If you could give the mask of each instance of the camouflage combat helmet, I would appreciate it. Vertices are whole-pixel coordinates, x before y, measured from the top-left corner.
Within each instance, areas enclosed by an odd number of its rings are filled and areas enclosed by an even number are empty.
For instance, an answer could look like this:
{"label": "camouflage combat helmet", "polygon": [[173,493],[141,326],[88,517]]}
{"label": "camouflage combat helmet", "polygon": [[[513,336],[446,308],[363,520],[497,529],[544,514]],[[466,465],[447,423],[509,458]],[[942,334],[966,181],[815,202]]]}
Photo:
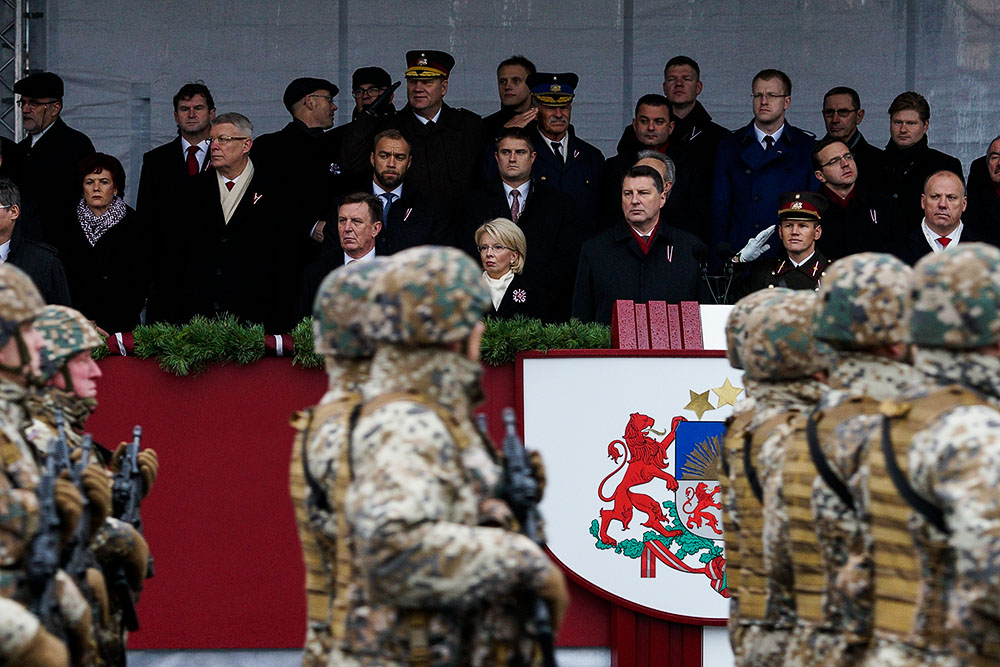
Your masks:
{"label": "camouflage combat helmet", "polygon": [[953,249],[925,256],[914,267],[913,290],[913,308],[909,330],[909,341],[919,346],[965,349],[987,346],[1000,341],[1000,248],[980,243],[962,243]]}
{"label": "camouflage combat helmet", "polygon": [[740,369],[744,368],[740,354],[745,343],[746,321],[749,316],[758,305],[780,293],[793,291],[786,288],[776,288],[755,291],[738,301],[730,312],[726,324],[727,359],[733,368]]}
{"label": "camouflage combat helmet", "polygon": [[821,340],[843,344],[849,347],[870,347],[902,343],[905,339],[911,301],[912,269],[892,255],[868,252],[849,256],[834,262],[827,270],[818,294],[815,336]]}
{"label": "camouflage combat helmet", "polygon": [[371,291],[375,278],[389,263],[389,259],[380,257],[371,261],[355,262],[332,271],[321,283],[313,307],[313,317],[314,351],[318,354],[355,358],[371,357],[375,349],[364,336],[364,325],[373,308]]}
{"label": "camouflage combat helmet", "polygon": [[810,290],[783,291],[753,309],[746,321],[745,343],[741,352],[745,375],[755,380],[787,380],[805,377],[826,368],[830,350],[814,337],[813,330],[816,293]]}
{"label": "camouflage combat helmet", "polygon": [[373,287],[374,312],[368,323],[369,339],[377,343],[391,343],[418,346],[457,342],[466,338],[491,304],[489,293],[481,278],[481,269],[468,255],[456,249],[442,246],[421,246],[403,251],[392,256],[387,270],[380,272]]}
{"label": "camouflage combat helmet", "polygon": [[20,326],[35,319],[39,314],[44,306],[44,302],[37,288],[29,277],[20,269],[8,263],[3,263],[0,267],[0,346],[4,345],[17,333]]}
{"label": "camouflage combat helmet", "polygon": [[35,321],[35,328],[40,333],[44,343],[41,351],[42,371],[42,380],[48,380],[58,371],[65,368],[68,361],[79,352],[88,351],[101,346],[105,342],[92,323],[79,311],[65,306],[49,305],[44,307]]}

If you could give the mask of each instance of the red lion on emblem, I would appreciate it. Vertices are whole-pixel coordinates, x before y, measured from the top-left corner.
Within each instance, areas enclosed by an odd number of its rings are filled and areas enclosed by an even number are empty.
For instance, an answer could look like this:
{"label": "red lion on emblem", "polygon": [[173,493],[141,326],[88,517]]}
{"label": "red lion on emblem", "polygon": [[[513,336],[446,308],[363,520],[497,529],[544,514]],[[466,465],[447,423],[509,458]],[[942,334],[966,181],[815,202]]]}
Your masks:
{"label": "red lion on emblem", "polygon": [[[685,492],[686,500],[683,505],[683,510],[688,513],[687,528],[691,529],[696,527],[701,528],[703,521],[707,522],[710,528],[717,534],[721,535],[723,531],[718,528],[718,520],[712,513],[703,511],[713,507],[722,510],[720,503],[713,500],[714,495],[720,492],[719,484],[710,490],[705,482],[699,482],[695,488],[687,487]],[[693,512],[691,508],[694,504]]]}
{"label": "red lion on emblem", "polygon": [[[674,441],[677,424],[687,419],[679,416],[673,418],[670,431],[660,443],[648,436],[648,432],[655,422],[649,416],[633,412],[625,428],[623,440],[615,440],[608,444],[608,455],[616,464],[622,455],[617,446],[619,444],[626,446],[627,453],[619,467],[602,480],[597,491],[600,499],[605,502],[614,502],[614,509],[601,509],[600,539],[606,544],[617,545],[616,541],[606,533],[611,520],[621,521],[624,530],[629,527],[634,507],[647,514],[648,520],[640,525],[652,528],[667,537],[679,535],[681,530],[668,531],[661,522],[668,520],[657,501],[646,495],[631,491],[633,487],[644,484],[655,478],[664,479],[669,490],[676,491],[679,486],[674,476],[665,471],[667,465],[666,450]],[[628,468],[611,497],[605,497],[602,491],[605,483],[628,463]]]}

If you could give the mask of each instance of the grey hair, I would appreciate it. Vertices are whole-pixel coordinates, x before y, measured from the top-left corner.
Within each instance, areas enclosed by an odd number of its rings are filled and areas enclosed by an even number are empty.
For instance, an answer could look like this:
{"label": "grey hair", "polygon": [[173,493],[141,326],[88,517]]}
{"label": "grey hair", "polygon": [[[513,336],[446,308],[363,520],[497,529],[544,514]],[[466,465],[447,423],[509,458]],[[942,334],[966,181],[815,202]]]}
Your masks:
{"label": "grey hair", "polygon": [[15,184],[8,178],[0,178],[0,204],[7,206],[20,206],[20,195],[19,190]]}
{"label": "grey hair", "polygon": [[216,116],[211,122],[212,126],[223,124],[231,124],[241,132],[245,133],[248,137],[253,138],[253,123],[245,116],[236,112],[229,112]]}
{"label": "grey hair", "polygon": [[[674,183],[676,174],[676,168],[671,158],[664,154],[654,150],[642,150],[637,153],[636,162],[643,159],[652,159],[657,160],[663,163],[665,167],[665,182]],[[668,191],[668,199],[671,193]]]}

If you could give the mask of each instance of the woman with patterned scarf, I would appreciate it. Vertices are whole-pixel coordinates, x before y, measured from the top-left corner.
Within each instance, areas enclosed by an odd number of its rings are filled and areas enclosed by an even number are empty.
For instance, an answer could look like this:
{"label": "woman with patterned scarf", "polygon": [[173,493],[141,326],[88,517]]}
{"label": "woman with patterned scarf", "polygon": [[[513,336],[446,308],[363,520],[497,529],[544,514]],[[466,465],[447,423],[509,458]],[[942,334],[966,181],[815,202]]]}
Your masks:
{"label": "woman with patterned scarf", "polygon": [[111,155],[96,153],[83,159],[79,165],[82,195],[75,212],[75,219],[61,231],[65,237],[57,244],[65,267],[73,305],[101,328],[111,333],[131,331],[139,322],[139,314],[143,307],[148,283],[149,259],[147,230],[135,212],[123,202],[125,183],[125,172],[120,162]]}

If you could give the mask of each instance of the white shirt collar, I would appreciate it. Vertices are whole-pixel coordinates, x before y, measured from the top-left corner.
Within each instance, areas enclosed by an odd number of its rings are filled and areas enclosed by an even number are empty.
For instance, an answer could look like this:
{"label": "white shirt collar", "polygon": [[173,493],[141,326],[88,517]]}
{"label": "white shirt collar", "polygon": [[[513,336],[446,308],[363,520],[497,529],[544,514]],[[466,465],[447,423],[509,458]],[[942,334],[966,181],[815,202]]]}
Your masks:
{"label": "white shirt collar", "polygon": [[415,112],[413,113],[417,119],[422,125],[426,125],[428,122],[432,121],[436,123],[439,121],[440,116],[443,109],[443,105],[434,116],[432,119],[428,119]]}
{"label": "white shirt collar", "polygon": [[[568,145],[569,133],[567,131],[563,138],[557,142],[562,145],[562,158],[565,163],[568,158]],[[546,143],[549,150],[556,154],[552,147],[553,140],[550,139],[542,134],[541,136]]]}
{"label": "white shirt collar", "polygon": [[375,258],[375,247],[373,246],[371,250],[365,255],[359,258],[350,257],[345,251],[344,256],[344,265],[356,260],[361,262],[370,261]]}
{"label": "white shirt collar", "polygon": [[[926,217],[922,219],[921,229],[928,244],[934,253],[940,252],[946,249],[938,240],[939,236],[930,229],[926,222]],[[964,228],[964,223],[960,220],[958,226],[949,234],[944,237],[950,239],[949,248],[960,242],[961,234]]]}
{"label": "white shirt collar", "polygon": [[519,203],[523,210],[523,208],[528,197],[531,182],[530,179],[516,188],[512,187],[505,182],[501,181],[508,201],[508,206],[512,205],[512,201],[511,192],[516,189],[520,193]]}
{"label": "white shirt collar", "polygon": [[31,141],[30,146],[33,147],[44,135],[46,133],[53,127],[57,119],[50,124],[50,125],[40,132],[29,136],[31,137]]}
{"label": "white shirt collar", "polygon": [[6,262],[9,255],[10,247],[10,238],[7,241],[0,245],[0,262]]}
{"label": "white shirt collar", "polygon": [[794,267],[798,268],[807,263],[812,259],[815,254],[815,249],[811,254],[800,262],[796,262],[789,257],[789,261]]}
{"label": "white shirt collar", "polygon": [[[764,137],[769,135],[763,131],[754,123],[753,125],[757,140],[760,145],[766,149],[766,145],[764,139]],[[775,145],[782,135],[784,130],[785,125],[784,123],[771,135]]]}
{"label": "white shirt collar", "polygon": [[375,181],[373,179],[373,195],[380,197],[388,192],[390,192],[395,195],[398,200],[402,195],[403,183],[400,183],[396,188],[391,191],[387,191],[383,188]]}
{"label": "white shirt collar", "polygon": [[193,144],[182,136],[180,138],[182,146],[182,155],[186,161],[187,157],[187,152],[190,146],[195,146],[199,149],[196,153],[200,164],[203,164],[208,152],[208,143],[207,139],[197,143],[198,144]]}

